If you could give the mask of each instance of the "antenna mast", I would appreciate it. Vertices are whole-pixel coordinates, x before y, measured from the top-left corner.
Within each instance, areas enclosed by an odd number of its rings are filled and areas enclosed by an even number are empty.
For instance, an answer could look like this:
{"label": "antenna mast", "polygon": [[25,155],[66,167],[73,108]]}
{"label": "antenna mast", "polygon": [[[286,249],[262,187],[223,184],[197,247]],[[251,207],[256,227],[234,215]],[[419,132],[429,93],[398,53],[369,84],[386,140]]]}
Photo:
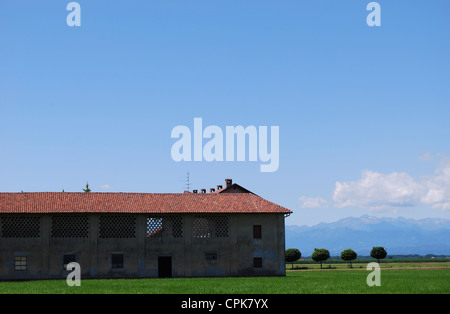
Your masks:
{"label": "antenna mast", "polygon": [[187,191],[190,191],[190,184],[191,186],[190,181],[189,172],[187,172],[187,179],[186,183]]}

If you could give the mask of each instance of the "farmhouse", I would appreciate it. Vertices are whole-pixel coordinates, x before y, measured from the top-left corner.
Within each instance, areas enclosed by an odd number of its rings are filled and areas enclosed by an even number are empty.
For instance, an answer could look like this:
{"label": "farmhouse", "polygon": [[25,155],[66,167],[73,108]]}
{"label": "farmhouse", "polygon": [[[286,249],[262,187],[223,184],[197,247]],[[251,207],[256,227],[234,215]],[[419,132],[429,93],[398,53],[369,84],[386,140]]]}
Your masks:
{"label": "farmhouse", "polygon": [[69,273],[65,266],[72,261],[80,264],[82,278],[188,277],[207,276],[285,276],[284,254],[285,250],[285,231],[284,218],[292,211],[264,199],[226,178],[226,184],[215,189],[178,193],[88,193],[50,192],[22,193],[0,193],[0,280],[65,278]]}

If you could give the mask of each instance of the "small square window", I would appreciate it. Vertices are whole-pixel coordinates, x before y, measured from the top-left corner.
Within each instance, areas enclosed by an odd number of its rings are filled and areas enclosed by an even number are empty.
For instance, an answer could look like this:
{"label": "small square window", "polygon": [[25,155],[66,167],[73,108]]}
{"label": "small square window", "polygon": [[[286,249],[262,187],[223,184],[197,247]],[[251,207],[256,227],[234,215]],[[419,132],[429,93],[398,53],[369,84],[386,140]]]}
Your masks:
{"label": "small square window", "polygon": [[16,256],[14,262],[14,269],[17,271],[27,270],[27,256]]}
{"label": "small square window", "polygon": [[261,239],[262,229],[261,225],[253,225],[253,238],[256,239]]}
{"label": "small square window", "polygon": [[253,267],[256,268],[262,268],[262,258],[260,257],[255,257],[253,260]]}
{"label": "small square window", "polygon": [[63,266],[66,271],[67,267],[67,266],[69,263],[76,262],[76,255],[74,254],[64,254],[63,259]]}
{"label": "small square window", "polygon": [[217,253],[206,253],[205,258],[207,259],[205,260],[213,261],[217,260]]}
{"label": "small square window", "polygon": [[112,264],[112,266],[111,267],[116,269],[119,268],[124,268],[124,255],[122,254],[112,254],[111,260]]}

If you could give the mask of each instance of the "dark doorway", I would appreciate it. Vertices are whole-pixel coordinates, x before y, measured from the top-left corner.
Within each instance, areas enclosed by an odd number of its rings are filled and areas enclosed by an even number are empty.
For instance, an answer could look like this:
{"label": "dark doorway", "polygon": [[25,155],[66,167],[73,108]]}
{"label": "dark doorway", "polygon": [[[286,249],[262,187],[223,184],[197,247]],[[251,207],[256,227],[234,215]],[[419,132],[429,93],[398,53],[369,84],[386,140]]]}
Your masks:
{"label": "dark doorway", "polygon": [[158,277],[161,278],[168,278],[172,277],[172,257],[170,256],[159,256],[158,259]]}

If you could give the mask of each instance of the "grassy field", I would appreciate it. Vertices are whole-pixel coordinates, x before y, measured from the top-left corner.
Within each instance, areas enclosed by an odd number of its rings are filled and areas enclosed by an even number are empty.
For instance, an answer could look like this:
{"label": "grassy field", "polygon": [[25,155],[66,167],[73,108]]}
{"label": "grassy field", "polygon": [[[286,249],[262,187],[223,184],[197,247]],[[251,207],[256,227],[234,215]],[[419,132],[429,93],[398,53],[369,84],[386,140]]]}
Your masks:
{"label": "grassy field", "polygon": [[[445,294],[450,293],[450,263],[436,263],[436,266],[430,266],[426,267],[422,264],[408,265],[400,265],[400,262],[395,265],[382,264],[381,275],[381,286],[369,287],[366,283],[366,277],[371,272],[360,268],[342,268],[317,270],[317,269],[287,271],[286,277],[254,277],[202,278],[134,279],[114,279],[106,280],[82,279],[80,287],[69,287],[64,280],[54,280],[19,282],[0,282],[0,294],[12,293],[17,294],[43,294],[47,293],[58,294],[66,294],[79,293],[86,294],[95,293],[120,294],[124,293],[139,294],[173,294],[270,294],[325,294],[368,294],[377,293],[400,294],[428,293]],[[345,263],[340,265],[346,267]]]}
{"label": "grassy field", "polygon": [[[424,261],[416,260],[408,261],[404,260],[384,261],[380,263],[381,269],[386,270],[403,270],[408,269],[412,270],[425,269],[450,269],[450,261],[447,259],[436,262],[430,261]],[[320,270],[321,268],[320,264],[311,260],[296,262],[292,265],[293,264],[286,264],[286,270]],[[337,261],[328,261],[322,264],[322,270],[330,269],[337,270],[349,270],[350,268],[348,262],[336,260]],[[352,270],[357,270],[366,269],[366,267],[369,262],[373,262],[376,260],[359,260],[352,263]]]}

